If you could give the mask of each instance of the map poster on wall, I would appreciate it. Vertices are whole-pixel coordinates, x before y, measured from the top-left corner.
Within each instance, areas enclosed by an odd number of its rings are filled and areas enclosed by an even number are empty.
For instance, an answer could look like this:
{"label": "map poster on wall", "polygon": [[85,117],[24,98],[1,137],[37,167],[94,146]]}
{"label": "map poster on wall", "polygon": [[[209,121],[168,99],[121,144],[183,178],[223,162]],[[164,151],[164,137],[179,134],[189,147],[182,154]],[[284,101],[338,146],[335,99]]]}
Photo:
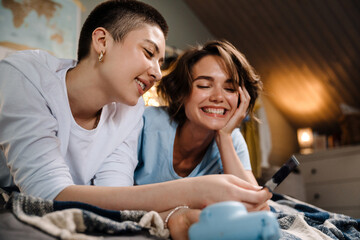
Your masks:
{"label": "map poster on wall", "polygon": [[80,20],[80,12],[81,4],[79,0],[0,0],[0,46],[16,50],[33,49],[41,49],[46,50],[57,57],[64,58],[76,58],[77,41],[78,37]]}

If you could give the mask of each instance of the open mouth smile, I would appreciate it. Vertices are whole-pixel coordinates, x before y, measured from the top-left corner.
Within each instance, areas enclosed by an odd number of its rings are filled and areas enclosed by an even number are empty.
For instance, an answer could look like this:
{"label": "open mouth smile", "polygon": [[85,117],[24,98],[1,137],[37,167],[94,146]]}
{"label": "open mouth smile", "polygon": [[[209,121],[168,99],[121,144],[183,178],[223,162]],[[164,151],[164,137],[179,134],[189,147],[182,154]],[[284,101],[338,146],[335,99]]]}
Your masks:
{"label": "open mouth smile", "polygon": [[136,80],[135,79],[136,83],[140,86],[143,91],[145,90],[146,86],[145,84],[137,79]]}
{"label": "open mouth smile", "polygon": [[203,112],[210,114],[220,115],[224,116],[227,111],[226,109],[222,108],[217,108],[203,107],[205,108],[201,108]]}

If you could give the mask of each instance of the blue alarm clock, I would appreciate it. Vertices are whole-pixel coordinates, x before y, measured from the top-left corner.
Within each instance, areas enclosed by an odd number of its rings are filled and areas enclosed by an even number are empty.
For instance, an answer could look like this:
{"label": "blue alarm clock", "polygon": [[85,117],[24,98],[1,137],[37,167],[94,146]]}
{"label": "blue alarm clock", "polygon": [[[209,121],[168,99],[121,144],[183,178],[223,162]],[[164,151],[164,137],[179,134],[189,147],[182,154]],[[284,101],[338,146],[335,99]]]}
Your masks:
{"label": "blue alarm clock", "polygon": [[274,214],[268,211],[261,211],[248,213],[245,207],[242,203],[234,201],[226,201],[210,205],[202,210],[199,221],[191,226],[189,230],[189,236],[190,240],[228,240],[232,239],[237,240],[241,239],[250,240],[276,240],[280,238],[280,227]]}

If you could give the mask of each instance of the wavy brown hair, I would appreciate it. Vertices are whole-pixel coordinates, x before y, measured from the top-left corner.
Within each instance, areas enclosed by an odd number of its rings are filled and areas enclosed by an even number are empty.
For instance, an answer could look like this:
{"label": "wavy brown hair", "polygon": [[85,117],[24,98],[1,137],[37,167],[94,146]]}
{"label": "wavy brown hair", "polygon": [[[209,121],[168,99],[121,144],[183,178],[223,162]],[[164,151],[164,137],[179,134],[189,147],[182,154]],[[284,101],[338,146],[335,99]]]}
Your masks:
{"label": "wavy brown hair", "polygon": [[210,55],[218,56],[222,58],[225,64],[225,70],[231,79],[234,87],[245,86],[251,98],[248,109],[248,113],[253,117],[253,109],[260,90],[262,90],[262,83],[259,76],[256,73],[243,54],[236,49],[232,44],[225,40],[216,40],[208,42],[202,46],[195,47],[188,50],[178,57],[176,61],[171,65],[167,74],[161,80],[157,87],[157,94],[167,103],[167,110],[172,120],[176,121],[181,127],[187,118],[185,114],[184,103],[191,93],[193,80],[192,75],[192,69],[195,64],[204,57]]}

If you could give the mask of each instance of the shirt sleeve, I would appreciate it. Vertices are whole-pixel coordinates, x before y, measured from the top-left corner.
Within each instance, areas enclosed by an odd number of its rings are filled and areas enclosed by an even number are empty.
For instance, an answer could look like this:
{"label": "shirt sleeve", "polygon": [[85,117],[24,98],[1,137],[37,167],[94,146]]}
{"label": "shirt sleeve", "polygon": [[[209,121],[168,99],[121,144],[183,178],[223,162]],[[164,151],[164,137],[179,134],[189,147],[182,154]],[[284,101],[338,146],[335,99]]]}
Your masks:
{"label": "shirt sleeve", "polygon": [[1,62],[0,67],[0,148],[3,158],[0,163],[7,166],[1,169],[9,172],[6,173],[12,176],[13,182],[23,193],[48,199],[52,199],[56,197],[58,193],[68,186],[73,184],[68,168],[60,152],[60,142],[57,136],[58,124],[41,92],[19,71],[9,64]]}
{"label": "shirt sleeve", "polygon": [[134,183],[134,172],[138,162],[137,154],[138,142],[139,135],[141,131],[143,124],[142,116],[129,135],[127,137],[104,162],[99,170],[95,175],[94,184],[100,186],[132,186]]}
{"label": "shirt sleeve", "polygon": [[236,152],[239,158],[242,163],[245,170],[251,170],[251,167],[250,158],[247,145],[245,140],[243,136],[240,131],[240,129],[236,128],[233,132],[232,134],[233,142]]}

